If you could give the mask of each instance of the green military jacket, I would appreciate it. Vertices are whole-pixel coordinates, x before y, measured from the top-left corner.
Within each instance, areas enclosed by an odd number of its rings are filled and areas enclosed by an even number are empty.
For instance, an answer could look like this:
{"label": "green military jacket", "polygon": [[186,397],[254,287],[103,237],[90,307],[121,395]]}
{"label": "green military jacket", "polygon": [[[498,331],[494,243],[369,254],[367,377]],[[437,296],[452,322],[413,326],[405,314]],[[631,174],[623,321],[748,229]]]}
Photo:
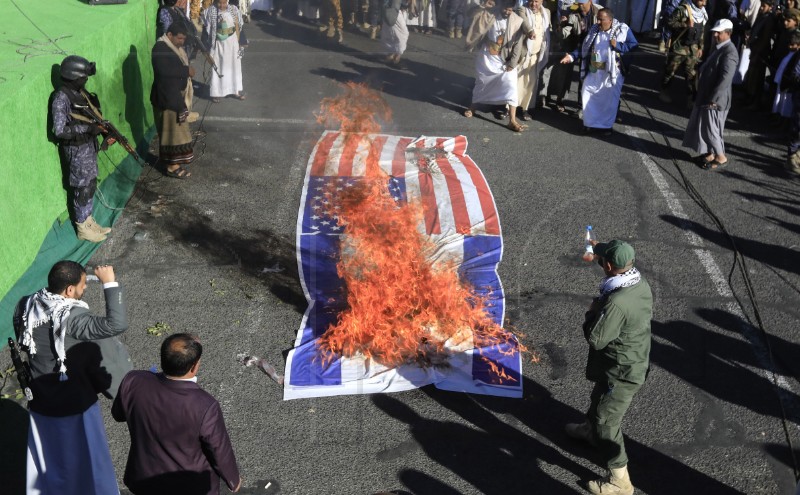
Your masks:
{"label": "green military jacket", "polygon": [[589,346],[586,376],[591,381],[619,380],[637,384],[644,384],[649,366],[649,355],[651,344],[652,292],[646,280],[643,278],[635,285],[614,290],[605,300],[597,298],[588,312],[583,326],[584,334]]}

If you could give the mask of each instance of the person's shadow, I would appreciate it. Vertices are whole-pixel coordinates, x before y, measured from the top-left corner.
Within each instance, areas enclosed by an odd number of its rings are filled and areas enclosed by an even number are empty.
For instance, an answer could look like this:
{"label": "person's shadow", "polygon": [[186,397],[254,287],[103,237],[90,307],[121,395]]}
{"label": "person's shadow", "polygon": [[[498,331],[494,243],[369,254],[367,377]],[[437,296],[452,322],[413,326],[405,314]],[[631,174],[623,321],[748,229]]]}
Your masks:
{"label": "person's shadow", "polygon": [[0,436],[0,479],[3,485],[2,493],[9,495],[24,495],[26,491],[26,454],[29,419],[28,412],[16,401],[8,399],[0,399],[0,424],[3,428],[3,432]]}

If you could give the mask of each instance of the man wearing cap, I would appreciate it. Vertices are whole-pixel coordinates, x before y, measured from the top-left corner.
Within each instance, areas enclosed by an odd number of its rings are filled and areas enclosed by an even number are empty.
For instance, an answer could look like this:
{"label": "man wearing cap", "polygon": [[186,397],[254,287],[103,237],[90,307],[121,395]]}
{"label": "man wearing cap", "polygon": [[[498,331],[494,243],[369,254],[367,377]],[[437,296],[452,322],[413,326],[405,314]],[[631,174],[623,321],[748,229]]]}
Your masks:
{"label": "man wearing cap", "polygon": [[733,77],[739,62],[738,51],[730,40],[733,29],[733,23],[727,19],[720,19],[712,28],[716,47],[702,66],[698,80],[698,91],[683,140],[683,146],[691,148],[701,154],[694,159],[706,170],[717,170],[728,165],[728,159],[725,154],[723,135],[725,123],[730,108]]}
{"label": "man wearing cap", "polygon": [[607,477],[588,482],[588,490],[595,494],[634,494],[634,489],[627,470],[628,461],[620,425],[633,397],[645,381],[648,372],[651,341],[652,293],[649,285],[634,266],[635,253],[631,245],[618,239],[605,243],[593,243],[595,256],[606,275],[599,285],[600,295],[594,298],[586,314],[583,329],[589,348],[585,377],[595,383],[591,396],[591,401],[584,423],[566,425],[566,432],[570,437],[586,441],[597,447],[609,470]]}
{"label": "man wearing cap", "polygon": [[62,85],[53,95],[51,101],[51,114],[53,121],[53,133],[58,142],[60,155],[69,171],[68,183],[70,187],[71,212],[78,239],[96,243],[104,241],[112,229],[98,224],[93,217],[93,197],[96,191],[98,170],[97,163],[98,152],[114,142],[112,137],[105,138],[102,146],[98,145],[97,135],[107,134],[107,130],[93,122],[85,113],[89,107],[100,113],[100,103],[95,94],[87,92],[85,88],[88,78],[96,73],[95,63],[77,55],[70,55],[63,60],[59,68]]}

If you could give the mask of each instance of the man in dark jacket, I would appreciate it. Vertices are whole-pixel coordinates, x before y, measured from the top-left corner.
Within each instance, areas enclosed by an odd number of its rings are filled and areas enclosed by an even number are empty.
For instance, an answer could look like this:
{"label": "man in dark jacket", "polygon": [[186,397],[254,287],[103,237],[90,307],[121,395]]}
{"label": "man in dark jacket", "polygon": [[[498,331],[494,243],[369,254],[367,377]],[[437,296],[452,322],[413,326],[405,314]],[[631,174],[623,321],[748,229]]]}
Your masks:
{"label": "man in dark jacket", "polygon": [[773,11],[773,0],[762,0],[758,15],[746,39],[747,45],[750,49],[749,67],[744,82],[744,86],[749,110],[757,110],[764,90],[763,88],[770,56],[777,23],[776,17]]}
{"label": "man in dark jacket", "polygon": [[586,373],[586,378],[594,383],[590,406],[583,423],[566,425],[566,431],[569,436],[586,441],[597,447],[610,473],[604,478],[589,482],[588,489],[593,494],[620,494],[631,495],[635,492],[626,468],[628,463],[620,424],[635,394],[644,383],[649,367],[649,355],[651,344],[652,295],[650,286],[634,266],[635,251],[627,242],[613,240],[607,243],[594,243],[594,253],[606,276],[600,285],[600,295],[592,300],[583,325],[584,335],[589,345]]}
{"label": "man in dark jacket", "polygon": [[125,483],[135,495],[218,495],[220,491],[220,477],[231,491],[236,492],[241,488],[241,480],[219,403],[196,384],[202,349],[200,342],[192,335],[182,333],[170,335],[161,345],[161,361],[162,373],[156,374],[149,371],[132,371],[124,378],[112,408],[112,415],[116,421],[127,422],[131,438],[131,444],[124,477]]}
{"label": "man in dark jacket", "polygon": [[28,356],[33,378],[30,387],[34,398],[29,401],[30,429],[28,437],[27,480],[28,493],[75,495],[105,495],[118,493],[116,478],[105,434],[102,417],[96,395],[103,391],[113,396],[116,392],[114,381],[132,369],[126,348],[114,337],[128,329],[124,292],[117,282],[112,266],[98,266],[94,272],[103,285],[106,303],[106,318],[89,314],[87,304],[81,300],[86,287],[86,273],[81,265],[72,261],[60,261],[53,266],[48,276],[48,287],[20,300],[14,315],[14,326],[21,348]]}
{"label": "man in dark jacket", "polygon": [[190,66],[188,56],[183,47],[187,37],[186,27],[181,23],[172,22],[164,35],[159,38],[152,50],[152,59],[154,78],[150,99],[154,109],[154,116],[159,139],[159,159],[167,176],[184,180],[191,175],[184,167],[194,159],[192,134],[188,123],[192,93],[191,79],[195,73],[194,68]]}

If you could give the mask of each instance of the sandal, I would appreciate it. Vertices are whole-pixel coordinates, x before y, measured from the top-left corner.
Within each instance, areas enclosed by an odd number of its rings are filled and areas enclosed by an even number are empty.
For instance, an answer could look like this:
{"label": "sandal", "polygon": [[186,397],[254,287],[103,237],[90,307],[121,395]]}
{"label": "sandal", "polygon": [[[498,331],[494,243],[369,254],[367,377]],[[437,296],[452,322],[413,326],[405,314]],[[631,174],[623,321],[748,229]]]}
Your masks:
{"label": "sandal", "polygon": [[506,127],[514,132],[515,132],[519,133],[523,131],[523,126],[522,126],[515,122],[512,122],[508,124],[507,123]]}
{"label": "sandal", "polygon": [[179,165],[177,169],[171,171],[166,168],[164,172],[167,177],[184,180],[190,177],[191,173],[186,170],[183,166]]}
{"label": "sandal", "polygon": [[713,154],[711,159],[706,158],[710,155],[698,155],[691,158],[691,162],[701,165],[703,165],[712,161],[713,161]]}
{"label": "sandal", "polygon": [[243,93],[239,94],[233,95],[233,99],[234,98],[241,101],[246,99],[246,95]]}
{"label": "sandal", "polygon": [[468,109],[463,112],[464,117],[469,118],[473,117],[473,111],[470,109]]}
{"label": "sandal", "polygon": [[527,111],[521,111],[519,115],[519,119],[523,121],[527,121],[531,120],[531,116],[529,112]]}
{"label": "sandal", "polygon": [[705,170],[714,171],[727,167],[730,161],[729,159],[724,162],[720,162],[715,159],[707,162],[701,167]]}

